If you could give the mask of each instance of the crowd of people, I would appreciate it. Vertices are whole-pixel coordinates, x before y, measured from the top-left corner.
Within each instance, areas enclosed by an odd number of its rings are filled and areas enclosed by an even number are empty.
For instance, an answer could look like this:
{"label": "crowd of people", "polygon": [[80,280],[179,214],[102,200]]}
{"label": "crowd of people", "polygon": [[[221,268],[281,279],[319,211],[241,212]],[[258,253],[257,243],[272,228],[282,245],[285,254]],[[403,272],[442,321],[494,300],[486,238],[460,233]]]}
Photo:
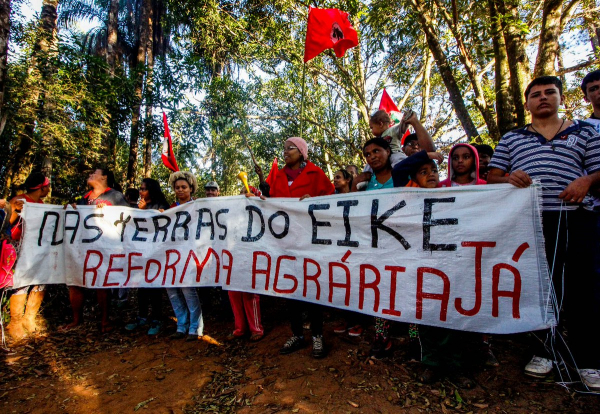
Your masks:
{"label": "crowd of people", "polygon": [[[362,151],[367,164],[362,173],[354,164],[336,171],[332,183],[323,170],[310,161],[308,144],[300,137],[289,138],[283,144],[284,167],[271,173],[268,183],[259,165],[256,169],[260,182],[259,189],[253,188],[247,197],[285,197],[299,199],[359,191],[369,191],[397,187],[433,188],[506,183],[522,188],[539,181],[542,187],[542,213],[546,255],[556,299],[558,332],[568,331],[568,340],[557,341],[551,330],[536,333],[530,348],[531,359],[524,369],[525,375],[544,379],[563,360],[580,375],[581,380],[589,390],[600,391],[600,353],[589,334],[590,326],[600,320],[600,261],[598,231],[600,227],[600,198],[596,196],[600,182],[600,70],[585,75],[581,87],[586,101],[592,103],[593,115],[585,120],[570,120],[559,117],[559,108],[564,100],[562,83],[557,77],[547,76],[534,79],[525,90],[526,106],[531,116],[531,123],[508,132],[493,149],[490,145],[459,143],[449,149],[446,178],[440,182],[439,165],[444,161],[430,135],[412,112],[406,112],[401,122],[394,124],[384,110],[376,111],[369,120],[373,137],[363,144]],[[409,325],[408,330],[411,353],[422,362],[419,379],[428,384],[444,373],[452,373],[462,387],[472,387],[473,382],[466,373],[467,360],[471,357],[465,343],[476,343],[484,350],[487,364],[497,365],[488,336],[422,325]],[[87,179],[89,190],[77,204],[125,206],[162,211],[193,201],[198,191],[198,181],[192,172],[181,171],[170,174],[169,185],[177,201],[169,206],[157,180],[145,178],[138,189],[131,189],[122,194],[111,171],[99,167]],[[323,335],[323,307],[297,300],[287,300],[287,313],[292,333],[280,350],[281,354],[291,354],[311,344],[314,358],[324,358],[329,350]],[[202,304],[196,288],[165,289],[178,325],[169,338],[193,341],[204,335]],[[31,286],[10,291],[10,322],[6,329],[11,338],[18,339],[36,331],[35,319],[44,297],[44,286]],[[259,342],[265,334],[261,321],[260,298],[257,294],[229,291],[228,295],[234,316],[234,329],[229,339],[245,338]],[[386,358],[392,349],[389,320],[346,312],[333,329],[334,333],[362,336],[366,325],[373,324],[376,329],[370,352],[373,358]],[[26,192],[0,204],[12,207],[2,231],[5,239],[19,240],[22,232],[20,213],[24,202],[42,203],[50,188],[50,180],[40,173],[32,173],[24,183]],[[125,326],[126,331],[146,330],[148,335],[157,335],[162,329],[162,289],[140,288],[137,292],[137,318]],[[68,292],[74,318],[65,330],[83,323],[84,288],[71,285]],[[108,290],[96,289],[96,296],[102,315],[102,331],[109,331]],[[212,181],[203,186],[207,197],[219,197],[219,185]],[[312,341],[305,335],[309,325]],[[415,133],[404,134],[411,126]]]}

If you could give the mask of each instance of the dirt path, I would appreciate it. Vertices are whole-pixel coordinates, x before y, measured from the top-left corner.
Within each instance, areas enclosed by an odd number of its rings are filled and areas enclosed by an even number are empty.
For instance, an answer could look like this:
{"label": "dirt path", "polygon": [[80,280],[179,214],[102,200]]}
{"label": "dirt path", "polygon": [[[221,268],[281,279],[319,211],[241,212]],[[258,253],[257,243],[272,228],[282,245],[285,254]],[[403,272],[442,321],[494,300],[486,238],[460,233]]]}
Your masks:
{"label": "dirt path", "polygon": [[[533,381],[523,376],[520,370],[525,354],[522,336],[495,336],[495,349],[502,366],[483,369],[474,375],[478,386],[471,390],[459,389],[447,379],[429,386],[418,383],[415,379],[418,364],[407,362],[404,347],[398,345],[392,358],[375,362],[368,358],[368,334],[362,339],[333,335],[331,318],[326,322],[325,333],[331,348],[330,354],[323,360],[312,359],[309,347],[292,355],[280,356],[278,350],[289,334],[277,299],[267,298],[262,309],[275,309],[273,313],[263,312],[268,335],[255,345],[241,340],[217,346],[201,341],[194,343],[170,340],[165,333],[153,339],[142,333],[129,335],[119,330],[104,336],[96,333],[93,323],[68,333],[59,333],[53,330],[1,355],[0,372],[0,413],[127,413],[132,412],[165,413],[228,412],[251,413],[354,413],[488,412],[492,413],[535,412],[600,413],[600,397],[575,394],[552,382]],[[225,338],[232,325],[228,315],[222,321],[209,317],[205,331],[221,341]]]}

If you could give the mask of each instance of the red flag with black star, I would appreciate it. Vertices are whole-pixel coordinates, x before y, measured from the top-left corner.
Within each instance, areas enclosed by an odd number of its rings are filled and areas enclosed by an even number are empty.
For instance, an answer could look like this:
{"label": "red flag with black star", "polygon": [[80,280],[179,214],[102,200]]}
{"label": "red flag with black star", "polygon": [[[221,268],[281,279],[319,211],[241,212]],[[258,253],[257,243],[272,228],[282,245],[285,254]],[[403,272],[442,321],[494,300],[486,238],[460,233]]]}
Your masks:
{"label": "red flag with black star", "polygon": [[174,172],[179,171],[179,170],[174,154],[172,145],[172,141],[166,115],[163,111],[164,136],[163,144],[163,148],[161,156],[163,163],[168,169]]}
{"label": "red flag with black star", "polygon": [[358,45],[358,34],[352,26],[348,18],[349,14],[337,9],[322,9],[310,7],[309,12],[306,35],[304,62],[307,62],[327,49],[333,48],[337,57],[343,57],[347,49],[354,47]]}

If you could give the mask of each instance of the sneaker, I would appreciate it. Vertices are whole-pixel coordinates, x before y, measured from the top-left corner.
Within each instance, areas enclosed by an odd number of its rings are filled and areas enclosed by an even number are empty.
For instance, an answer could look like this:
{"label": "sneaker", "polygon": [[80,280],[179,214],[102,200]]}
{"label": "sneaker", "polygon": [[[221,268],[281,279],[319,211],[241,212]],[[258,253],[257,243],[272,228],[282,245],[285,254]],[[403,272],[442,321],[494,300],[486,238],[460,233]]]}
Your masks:
{"label": "sneaker", "polygon": [[161,327],[161,323],[158,321],[152,321],[150,325],[150,327],[147,333],[147,335],[153,336],[159,334]]}
{"label": "sneaker", "polygon": [[187,335],[183,332],[176,332],[170,335],[171,340],[172,339],[177,340],[184,339]]}
{"label": "sneaker", "polygon": [[590,369],[580,369],[579,372],[582,381],[585,386],[591,391],[600,391],[600,370]]}
{"label": "sneaker", "polygon": [[363,329],[361,325],[355,325],[355,326],[351,328],[348,332],[348,335],[354,337],[358,337],[362,335],[363,331]]}
{"label": "sneaker", "polygon": [[316,335],[318,336],[313,336],[313,343],[312,356],[317,359],[325,357],[327,354],[324,343],[324,340],[322,335]]}
{"label": "sneaker", "polygon": [[548,376],[552,372],[553,364],[551,360],[545,358],[534,356],[531,360],[526,366],[524,370],[524,374],[532,377],[539,378],[544,378]]}
{"label": "sneaker", "polygon": [[280,354],[284,355],[292,353],[305,347],[306,345],[304,341],[304,337],[300,336],[291,336],[280,350]]}
{"label": "sneaker", "polygon": [[133,331],[139,328],[143,327],[147,325],[147,320],[148,319],[144,318],[137,317],[135,322],[133,323],[128,324],[125,326],[125,330],[129,331]]}
{"label": "sneaker", "polygon": [[390,339],[377,336],[374,341],[371,349],[370,354],[371,358],[376,359],[382,359],[388,356],[388,354],[392,347],[392,343]]}
{"label": "sneaker", "polygon": [[199,336],[195,334],[188,334],[186,337],[185,341],[188,342],[192,342],[197,341],[199,340]]}
{"label": "sneaker", "polygon": [[417,379],[418,381],[424,384],[432,384],[438,380],[439,374],[437,368],[433,367],[426,367],[418,374]]}
{"label": "sneaker", "polygon": [[498,367],[500,364],[496,357],[495,356],[491,348],[489,348],[486,353],[484,357],[484,362],[486,366],[493,367]]}
{"label": "sneaker", "polygon": [[347,324],[344,322],[340,322],[334,326],[333,331],[336,334],[342,334],[346,332],[347,328]]}

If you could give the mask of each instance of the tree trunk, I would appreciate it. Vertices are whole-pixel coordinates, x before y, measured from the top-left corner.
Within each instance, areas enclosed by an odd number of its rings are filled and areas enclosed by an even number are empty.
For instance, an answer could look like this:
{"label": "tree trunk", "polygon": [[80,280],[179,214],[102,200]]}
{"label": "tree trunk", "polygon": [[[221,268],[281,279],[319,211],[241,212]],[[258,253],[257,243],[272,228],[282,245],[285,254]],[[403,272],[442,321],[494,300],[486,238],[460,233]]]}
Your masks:
{"label": "tree trunk", "polygon": [[[154,134],[153,121],[153,92],[154,94],[153,81],[154,53],[154,39],[153,26],[150,22],[148,29],[148,34],[146,48],[146,58],[147,62],[146,77],[146,89],[145,93],[146,99],[146,109],[144,135],[144,177],[148,178],[151,177],[152,167],[152,139]],[[149,22],[153,21],[153,8],[150,9]]]}
{"label": "tree trunk", "polygon": [[[110,78],[114,79],[118,56],[118,22],[119,0],[110,0],[110,4],[109,9],[107,25],[107,49],[106,57]],[[114,98],[108,103],[109,123],[109,129],[105,134],[103,140],[108,152],[108,158],[107,166],[114,170],[117,157],[118,126],[116,120],[116,114],[118,110],[118,103]]]}
{"label": "tree trunk", "polygon": [[510,74],[505,41],[502,35],[502,29],[496,5],[496,0],[488,0],[492,29],[492,41],[495,59],[495,81],[496,111],[498,127],[501,136],[505,134],[516,127],[515,117],[510,90]]}
{"label": "tree trunk", "polygon": [[527,122],[527,113],[525,109],[525,103],[524,92],[526,87],[531,80],[530,76],[529,61],[526,51],[525,42],[525,38],[517,24],[520,20],[518,8],[519,2],[515,0],[497,0],[498,11],[505,17],[502,20],[502,25],[507,54],[510,76],[510,84],[514,107],[518,125],[523,127]]}
{"label": "tree trunk", "polygon": [[543,8],[542,25],[541,31],[539,39],[538,53],[535,66],[534,77],[553,75],[557,74],[555,65],[558,54],[561,18],[562,6],[562,0],[545,0]]}
{"label": "tree trunk", "polygon": [[111,76],[114,76],[115,69],[117,57],[118,28],[118,22],[119,0],[110,0],[110,6],[108,15],[107,30],[107,62]]}
{"label": "tree trunk", "polygon": [[[458,56],[465,70],[470,81],[475,95],[474,103],[482,115],[488,129],[489,134],[494,141],[500,140],[500,134],[495,116],[492,111],[485,98],[485,94],[481,83],[481,79],[478,73],[478,69],[472,59],[467,46],[464,42],[461,34],[457,25],[457,20],[452,20],[452,18],[446,11],[439,2],[439,0],[435,0],[439,8],[447,23],[450,28],[460,52]],[[453,2],[454,11],[453,16],[457,16],[458,12],[456,8],[456,2]]]}
{"label": "tree trunk", "polygon": [[430,80],[433,58],[428,48],[425,52],[425,64],[423,80],[421,108],[420,122],[425,123],[427,118],[430,93],[431,85],[431,80]]}
{"label": "tree trunk", "polygon": [[134,91],[135,101],[132,116],[129,155],[126,182],[127,188],[135,187],[137,178],[137,172],[140,130],[141,104],[142,106],[145,65],[146,50],[149,28],[149,19],[151,7],[151,0],[143,0],[141,5],[140,32],[136,62],[134,74],[135,78],[135,93]]}
{"label": "tree trunk", "polygon": [[[40,17],[40,32],[34,50],[34,54],[37,61],[42,78],[42,83],[47,84],[51,81],[51,77],[56,69],[51,60],[56,53],[57,27],[57,12],[58,0],[44,0]],[[52,175],[53,166],[54,140],[52,134],[43,134],[42,141],[42,161],[41,170],[43,174],[49,177]],[[52,97],[42,93],[38,100],[38,122],[41,123],[50,116],[54,106]]]}
{"label": "tree trunk", "polygon": [[[10,0],[0,0],[0,119],[5,120],[5,115],[3,110],[5,87],[7,72],[8,48],[11,23],[10,18],[11,8],[11,4]],[[0,135],[2,134],[2,130],[5,122],[1,122],[2,127],[0,127]]]}
{"label": "tree trunk", "polygon": [[416,12],[421,28],[425,33],[429,48],[432,53],[441,76],[448,92],[451,101],[457,116],[464,130],[469,138],[474,137],[479,135],[477,129],[470,116],[462,97],[462,93],[455,79],[451,66],[446,57],[436,33],[435,33],[432,20],[420,0],[409,0]]}

